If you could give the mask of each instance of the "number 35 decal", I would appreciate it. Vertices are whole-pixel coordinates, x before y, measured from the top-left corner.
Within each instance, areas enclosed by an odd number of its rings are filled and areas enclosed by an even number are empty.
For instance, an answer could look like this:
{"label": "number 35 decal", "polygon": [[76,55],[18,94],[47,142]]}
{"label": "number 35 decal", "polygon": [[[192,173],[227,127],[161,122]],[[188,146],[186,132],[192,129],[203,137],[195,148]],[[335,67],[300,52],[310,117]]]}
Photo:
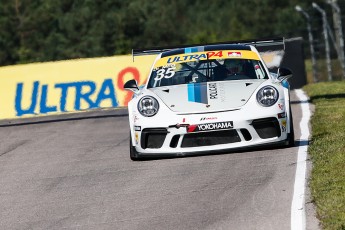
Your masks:
{"label": "number 35 decal", "polygon": [[171,67],[167,68],[164,68],[157,70],[156,74],[158,75],[154,78],[157,82],[158,81],[164,78],[168,78],[166,79],[173,77],[175,74],[175,70],[174,72],[175,67]]}

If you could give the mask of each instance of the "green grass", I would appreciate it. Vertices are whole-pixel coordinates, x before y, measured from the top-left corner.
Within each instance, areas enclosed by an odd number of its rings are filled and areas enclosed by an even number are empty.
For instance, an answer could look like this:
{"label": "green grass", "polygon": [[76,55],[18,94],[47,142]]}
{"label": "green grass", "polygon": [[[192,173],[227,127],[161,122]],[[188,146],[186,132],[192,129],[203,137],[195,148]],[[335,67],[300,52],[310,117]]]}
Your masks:
{"label": "green grass", "polygon": [[311,190],[313,202],[316,206],[317,216],[321,222],[323,229],[341,229],[345,230],[345,81],[339,81],[337,82],[325,82],[314,84],[310,84],[304,87],[312,102],[315,106],[315,112],[311,120],[312,130],[312,140],[309,147],[309,151],[313,164],[311,179],[309,183]]}
{"label": "green grass", "polygon": [[[323,82],[328,81],[327,69],[326,60],[324,59],[319,59],[316,61],[317,73],[317,78],[318,82]],[[336,81],[342,80],[342,70],[339,62],[336,58],[331,60],[332,74],[332,79]],[[310,83],[314,83],[314,81],[312,75],[312,64],[310,59],[306,59],[305,61],[305,65],[307,77],[307,82]]]}

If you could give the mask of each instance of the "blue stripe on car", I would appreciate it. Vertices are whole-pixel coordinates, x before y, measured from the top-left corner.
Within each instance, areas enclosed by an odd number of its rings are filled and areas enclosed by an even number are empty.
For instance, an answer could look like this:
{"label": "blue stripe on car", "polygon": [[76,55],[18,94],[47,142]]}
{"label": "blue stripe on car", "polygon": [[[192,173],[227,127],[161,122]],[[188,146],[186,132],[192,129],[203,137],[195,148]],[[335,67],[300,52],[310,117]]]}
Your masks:
{"label": "blue stripe on car", "polygon": [[200,52],[204,51],[204,47],[203,46],[200,46],[196,47],[189,47],[184,49],[184,50],[186,54],[189,53]]}
{"label": "blue stripe on car", "polygon": [[187,85],[188,89],[188,101],[193,102],[206,104],[208,103],[207,92],[207,84],[189,84]]}
{"label": "blue stripe on car", "polygon": [[189,84],[187,85],[188,89],[188,101],[195,102],[194,86],[194,85],[195,84]]}

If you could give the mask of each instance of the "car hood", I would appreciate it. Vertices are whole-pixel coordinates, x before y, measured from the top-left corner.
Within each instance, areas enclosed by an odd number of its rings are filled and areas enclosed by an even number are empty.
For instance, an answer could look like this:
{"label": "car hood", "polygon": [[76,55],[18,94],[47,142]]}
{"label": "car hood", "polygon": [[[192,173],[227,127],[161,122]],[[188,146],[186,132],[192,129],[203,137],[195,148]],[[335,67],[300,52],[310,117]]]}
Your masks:
{"label": "car hood", "polygon": [[229,81],[209,82],[178,85],[153,88],[148,89],[158,96],[172,111],[180,113],[190,113],[219,111],[237,109],[245,105],[256,89],[266,80],[262,79],[257,80],[235,81]]}

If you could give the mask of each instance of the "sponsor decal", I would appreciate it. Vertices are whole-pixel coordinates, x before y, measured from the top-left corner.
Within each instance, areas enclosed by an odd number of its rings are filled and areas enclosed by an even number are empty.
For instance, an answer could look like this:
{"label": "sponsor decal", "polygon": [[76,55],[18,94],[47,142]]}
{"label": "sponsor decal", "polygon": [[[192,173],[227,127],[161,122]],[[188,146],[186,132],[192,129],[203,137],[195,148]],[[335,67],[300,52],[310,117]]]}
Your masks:
{"label": "sponsor decal", "polygon": [[[35,115],[36,107],[39,107],[39,114],[45,114],[53,112],[67,112],[67,103],[68,95],[73,94],[74,102],[74,110],[77,111],[85,109],[100,108],[103,101],[109,101],[112,107],[117,107],[118,103],[116,97],[114,83],[112,79],[105,79],[99,87],[94,81],[67,82],[65,83],[57,83],[49,91],[48,84],[42,84],[38,81],[33,82],[31,97],[31,103],[29,107],[25,107],[22,102],[24,97],[31,94],[24,93],[24,83],[17,83],[15,98],[15,104],[16,116],[21,116],[29,114]],[[56,94],[59,91],[59,100],[58,104],[48,105],[48,98],[51,98],[51,91]],[[86,104],[85,108],[82,107],[82,102]]]}
{"label": "sponsor decal", "polygon": [[232,129],[233,127],[233,122],[231,121],[227,121],[225,122],[207,123],[205,124],[191,125],[187,128],[187,132],[191,132],[208,131],[218,130],[227,129]]}
{"label": "sponsor decal", "polygon": [[139,119],[140,118],[136,115],[134,115],[134,122],[137,122]]}
{"label": "sponsor decal", "polygon": [[209,98],[212,99],[217,99],[218,94],[217,89],[217,84],[215,83],[209,83],[208,87],[209,89]]}
{"label": "sponsor decal", "polygon": [[187,55],[176,56],[174,57],[169,57],[167,61],[167,63],[181,62],[188,61],[197,61],[201,59],[207,59],[207,54],[205,53],[201,54],[197,54]]}
{"label": "sponsor decal", "polygon": [[155,65],[156,68],[164,66],[168,66],[169,64],[173,64],[187,62],[197,62],[201,60],[211,59],[222,60],[224,59],[222,58],[242,58],[256,60],[260,60],[259,56],[254,52],[253,51],[245,50],[229,50],[205,51],[201,49],[197,49],[195,47],[191,48],[185,48],[185,53],[172,56],[163,57],[156,62]]}
{"label": "sponsor decal", "polygon": [[285,118],[286,117],[286,113],[285,112],[283,113],[279,113],[278,116],[279,120],[281,118]]}
{"label": "sponsor decal", "polygon": [[[191,61],[195,61],[213,58],[217,57],[219,58],[223,57],[223,52],[221,51],[210,51],[210,52],[198,54],[190,54],[172,57],[169,57],[167,61],[167,63],[186,62]],[[185,51],[185,53],[192,53],[194,52],[201,51],[196,49],[190,48],[186,48]]]}
{"label": "sponsor decal", "polygon": [[241,57],[242,56],[241,52],[228,52],[228,57]]}
{"label": "sponsor decal", "polygon": [[134,130],[137,131],[141,131],[141,126],[134,126]]}
{"label": "sponsor decal", "polygon": [[281,121],[282,127],[282,132],[286,132],[286,119],[285,119]]}
{"label": "sponsor decal", "polygon": [[219,90],[218,94],[219,93],[220,100],[221,102],[225,102],[226,100],[226,90],[224,86],[225,85],[220,84],[218,89]]}
{"label": "sponsor decal", "polygon": [[278,103],[278,106],[280,110],[284,110],[284,104],[282,104]]}
{"label": "sponsor decal", "polygon": [[156,77],[154,79],[155,81],[159,81],[163,79],[164,78],[168,79],[174,76],[175,74],[175,67],[171,67],[169,68],[162,68],[156,71]]}
{"label": "sponsor decal", "polygon": [[207,84],[189,84],[187,85],[188,93],[188,101],[190,102],[194,102],[199,103],[208,104],[207,91]]}
{"label": "sponsor decal", "polygon": [[136,131],[135,134],[135,140],[137,146],[139,142],[139,135]]}
{"label": "sponsor decal", "polygon": [[[131,100],[133,93],[123,90],[124,81],[131,78],[135,79],[138,83],[145,81],[145,77],[141,77],[138,68],[134,67],[127,67],[123,69],[116,70],[114,77],[105,77],[101,75],[113,75],[113,72],[109,70],[113,68],[113,60],[104,70],[98,65],[98,61],[87,60],[85,63],[81,60],[76,62],[72,60],[53,63],[31,64],[15,67],[11,70],[19,74],[13,78],[4,74],[0,73],[0,85],[5,85],[10,87],[8,97],[1,97],[0,102],[1,118],[5,119],[19,117],[31,117],[43,115],[60,114],[67,112],[83,111],[98,108],[104,108],[122,106],[127,105],[128,101]],[[41,78],[44,74],[47,77]],[[9,101],[4,104],[4,100]]]}
{"label": "sponsor decal", "polygon": [[223,52],[221,51],[216,52],[212,51],[207,53],[209,59],[210,58],[215,56],[216,57],[223,57]]}
{"label": "sponsor decal", "polygon": [[215,117],[203,117],[199,120],[202,121],[212,120],[216,120],[219,118]]}
{"label": "sponsor decal", "polygon": [[172,68],[176,69],[176,65],[174,64],[165,64],[167,65],[160,66],[153,68],[153,71],[155,71],[159,70],[163,68],[164,69],[168,68]]}

